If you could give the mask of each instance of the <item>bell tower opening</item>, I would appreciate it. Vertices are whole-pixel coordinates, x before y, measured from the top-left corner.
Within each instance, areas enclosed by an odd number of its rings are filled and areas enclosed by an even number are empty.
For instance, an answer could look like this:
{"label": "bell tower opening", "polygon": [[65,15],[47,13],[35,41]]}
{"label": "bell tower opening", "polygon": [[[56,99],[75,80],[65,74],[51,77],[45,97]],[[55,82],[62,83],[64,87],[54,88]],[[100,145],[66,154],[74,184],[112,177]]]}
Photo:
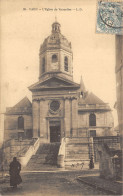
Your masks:
{"label": "bell tower opening", "polygon": [[46,72],[45,71],[45,58],[43,56],[42,63],[42,73]]}
{"label": "bell tower opening", "polygon": [[52,56],[52,63],[56,63],[58,60],[58,58],[56,54],[55,54],[53,55]]}
{"label": "bell tower opening", "polygon": [[60,24],[58,22],[54,22],[52,25],[52,33],[60,33]]}
{"label": "bell tower opening", "polygon": [[66,55],[64,58],[64,69],[67,73],[68,71],[68,57]]}

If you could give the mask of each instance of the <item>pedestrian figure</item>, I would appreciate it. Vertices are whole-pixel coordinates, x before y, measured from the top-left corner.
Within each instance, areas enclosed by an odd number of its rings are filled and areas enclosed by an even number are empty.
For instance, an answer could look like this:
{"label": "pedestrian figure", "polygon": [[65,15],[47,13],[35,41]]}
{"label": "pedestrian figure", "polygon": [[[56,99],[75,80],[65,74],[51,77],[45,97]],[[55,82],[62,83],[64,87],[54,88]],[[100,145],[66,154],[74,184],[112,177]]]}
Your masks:
{"label": "pedestrian figure", "polygon": [[12,188],[17,188],[17,184],[18,186],[22,181],[20,174],[21,168],[21,163],[20,165],[19,161],[17,161],[16,157],[14,157],[12,162],[10,164],[9,175],[10,173],[10,186],[14,187]]}
{"label": "pedestrian figure", "polygon": [[93,169],[94,168],[93,155],[91,155],[89,166],[90,169]]}

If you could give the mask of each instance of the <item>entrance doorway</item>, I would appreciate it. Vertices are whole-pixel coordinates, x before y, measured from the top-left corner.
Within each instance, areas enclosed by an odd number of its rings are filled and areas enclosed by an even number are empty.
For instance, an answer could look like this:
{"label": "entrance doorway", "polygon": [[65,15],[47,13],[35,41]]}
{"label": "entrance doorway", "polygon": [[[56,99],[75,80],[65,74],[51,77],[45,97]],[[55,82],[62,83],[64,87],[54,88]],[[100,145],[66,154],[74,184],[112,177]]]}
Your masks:
{"label": "entrance doorway", "polygon": [[50,140],[51,144],[53,142],[60,142],[61,136],[61,128],[60,121],[50,121]]}

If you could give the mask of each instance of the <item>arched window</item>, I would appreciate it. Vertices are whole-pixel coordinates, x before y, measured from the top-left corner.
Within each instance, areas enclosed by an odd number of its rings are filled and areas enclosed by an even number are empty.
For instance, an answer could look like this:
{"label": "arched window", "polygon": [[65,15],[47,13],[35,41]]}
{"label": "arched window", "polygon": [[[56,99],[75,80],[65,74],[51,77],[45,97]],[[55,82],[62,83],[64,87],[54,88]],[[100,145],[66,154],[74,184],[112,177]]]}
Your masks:
{"label": "arched window", "polygon": [[91,115],[90,113],[89,120],[89,126],[96,126],[96,116],[93,112]]}
{"label": "arched window", "polygon": [[56,54],[55,54],[53,55],[52,56],[52,63],[56,63],[58,60],[58,58]]}
{"label": "arched window", "polygon": [[66,55],[64,58],[64,70],[68,72],[68,57]]}
{"label": "arched window", "polygon": [[43,58],[42,61],[42,73],[46,72],[45,71],[45,58]]}
{"label": "arched window", "polygon": [[24,120],[23,116],[19,116],[21,117],[18,117],[18,129],[24,129]]}

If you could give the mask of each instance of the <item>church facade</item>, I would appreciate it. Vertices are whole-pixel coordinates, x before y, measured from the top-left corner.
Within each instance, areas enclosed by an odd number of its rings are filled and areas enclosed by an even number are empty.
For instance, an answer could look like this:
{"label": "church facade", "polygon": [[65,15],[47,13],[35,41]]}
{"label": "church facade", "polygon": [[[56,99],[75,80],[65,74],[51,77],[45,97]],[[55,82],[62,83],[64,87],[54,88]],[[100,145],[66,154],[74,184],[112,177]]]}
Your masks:
{"label": "church facade", "polygon": [[23,139],[40,138],[40,143],[47,143],[60,142],[62,138],[79,138],[79,143],[82,138],[88,138],[98,136],[103,136],[107,134],[113,127],[113,119],[110,107],[94,94],[87,91],[83,82],[82,77],[79,84],[73,81],[73,55],[72,51],[71,44],[61,33],[60,25],[57,21],[52,24],[52,33],[44,41],[40,48],[39,57],[40,62],[39,65],[39,78],[38,82],[30,86],[29,89],[32,93],[32,104],[27,97],[22,100],[12,108],[8,108],[5,114],[5,139],[15,138],[16,139],[20,137]]}

